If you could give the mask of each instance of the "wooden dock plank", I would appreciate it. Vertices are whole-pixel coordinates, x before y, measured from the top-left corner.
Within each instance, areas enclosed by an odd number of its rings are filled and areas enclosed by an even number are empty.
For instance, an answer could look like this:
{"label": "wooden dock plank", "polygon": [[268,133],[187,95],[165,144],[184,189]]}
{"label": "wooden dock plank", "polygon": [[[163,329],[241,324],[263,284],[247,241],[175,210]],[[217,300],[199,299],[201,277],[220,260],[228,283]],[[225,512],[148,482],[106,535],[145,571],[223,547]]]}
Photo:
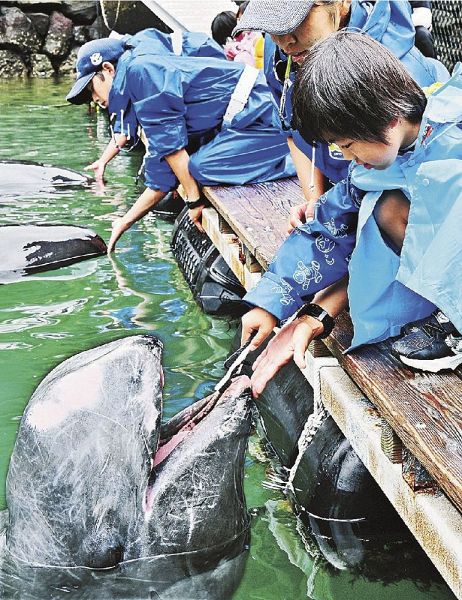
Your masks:
{"label": "wooden dock plank", "polygon": [[352,327],[348,316],[344,314],[339,318],[339,322],[332,335],[324,341],[341,365],[367,397],[371,400],[405,445],[435,479],[453,503],[462,511],[462,380],[454,373],[435,374],[415,372],[405,367],[391,355],[389,342],[367,346],[348,354],[343,353],[349,346],[352,335]]}
{"label": "wooden dock plank", "polygon": [[262,184],[254,184],[246,186],[232,186],[208,187],[204,188],[204,192],[212,205],[230,226],[235,233],[265,269],[287,235],[287,224],[290,207],[305,201],[299,184],[295,177]]}
{"label": "wooden dock plank", "polygon": [[[372,475],[420,544],[458,598],[462,598],[462,564],[461,560],[462,516],[453,504],[443,494],[415,493],[402,477],[401,465],[391,463],[382,451],[381,442],[381,432],[382,420],[377,411],[341,367],[331,367],[325,366],[320,373],[321,393],[324,405],[332,416],[366,467]],[[307,354],[307,366],[316,359]]]}
{"label": "wooden dock plank", "polygon": [[234,233],[228,233],[220,231],[220,225],[218,215],[214,208],[204,208],[202,215],[202,224],[207,234],[242,285],[247,290],[253,288],[257,283],[261,277],[260,271],[251,271],[241,259],[241,251],[238,238]]}
{"label": "wooden dock plank", "polygon": [[[344,354],[352,338],[351,321],[346,313],[340,317],[332,335],[325,340],[326,346],[338,360],[340,367],[326,367],[321,378],[321,395],[326,406],[369,470],[456,594],[461,600],[462,564],[460,556],[462,520],[462,372],[438,374],[415,372],[407,368],[391,355],[389,342],[364,347],[349,354]],[[284,180],[273,183],[233,187],[205,188],[213,208],[204,210],[206,231],[228,261],[248,290],[250,281],[245,273],[243,255],[249,260],[247,249],[265,269],[286,237],[286,225],[290,207],[303,201],[300,187],[295,180]],[[371,409],[376,416],[372,428],[368,422]],[[403,454],[409,458],[407,466],[401,462]],[[432,476],[444,494],[434,493],[437,489]],[[226,239],[234,242],[230,254]],[[409,471],[407,478],[403,476],[403,468]],[[353,396],[358,396],[361,400],[355,404]],[[250,273],[255,279],[261,276],[257,273]],[[318,360],[316,350],[312,360]],[[209,220],[207,210],[214,217]],[[354,387],[356,394],[349,394]],[[351,384],[345,387],[346,379]]]}

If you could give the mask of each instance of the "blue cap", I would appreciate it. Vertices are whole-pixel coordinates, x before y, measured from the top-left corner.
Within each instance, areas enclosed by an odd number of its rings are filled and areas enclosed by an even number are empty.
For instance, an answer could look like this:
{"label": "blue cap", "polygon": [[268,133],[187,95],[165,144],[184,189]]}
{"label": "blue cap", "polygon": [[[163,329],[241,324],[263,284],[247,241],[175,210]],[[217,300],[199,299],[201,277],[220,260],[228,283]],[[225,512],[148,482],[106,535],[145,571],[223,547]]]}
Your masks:
{"label": "blue cap", "polygon": [[106,62],[116,63],[125,50],[124,39],[102,38],[85,43],[79,50],[77,56],[76,69],[77,73],[76,75],[77,79],[72,88],[65,99],[74,104],[81,104],[91,99],[87,86],[97,72],[101,70],[101,63]]}

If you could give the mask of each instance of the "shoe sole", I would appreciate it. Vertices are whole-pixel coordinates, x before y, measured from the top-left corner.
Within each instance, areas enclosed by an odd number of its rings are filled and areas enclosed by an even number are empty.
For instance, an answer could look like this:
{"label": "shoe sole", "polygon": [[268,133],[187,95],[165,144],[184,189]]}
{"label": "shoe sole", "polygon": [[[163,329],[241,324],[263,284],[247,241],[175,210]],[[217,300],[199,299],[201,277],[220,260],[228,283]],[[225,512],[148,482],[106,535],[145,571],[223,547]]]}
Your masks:
{"label": "shoe sole", "polygon": [[444,357],[438,359],[428,360],[424,360],[414,359],[401,355],[399,357],[402,362],[408,366],[420,370],[436,373],[443,370],[452,370],[456,369],[458,365],[462,363],[462,353],[459,353],[452,356]]}

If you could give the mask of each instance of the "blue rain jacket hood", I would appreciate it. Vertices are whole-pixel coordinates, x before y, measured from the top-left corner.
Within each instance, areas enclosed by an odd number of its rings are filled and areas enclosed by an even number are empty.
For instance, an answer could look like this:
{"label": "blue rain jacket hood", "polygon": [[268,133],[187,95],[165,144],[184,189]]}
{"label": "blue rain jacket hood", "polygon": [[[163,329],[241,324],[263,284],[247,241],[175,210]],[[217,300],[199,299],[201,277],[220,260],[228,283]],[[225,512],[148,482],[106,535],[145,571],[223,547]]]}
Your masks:
{"label": "blue rain jacket hood", "polygon": [[[424,57],[414,45],[415,35],[410,4],[406,1],[386,0],[352,0],[349,22],[346,29],[366,33],[385,46],[400,59],[416,82],[423,87],[428,86],[437,81],[446,81],[448,77],[447,71],[442,64],[435,60]],[[325,144],[317,144],[314,158],[315,164],[333,184],[347,177],[349,161],[346,161],[338,150]],[[281,98],[283,82],[278,74],[283,71],[282,67],[276,72],[275,67],[277,62],[286,63],[287,57],[266,35],[265,46],[265,75],[278,106]],[[313,147],[303,139],[297,131],[291,129],[290,134],[298,148],[312,160],[313,156]],[[290,124],[292,117],[292,86],[287,93],[285,123]],[[292,83],[295,78],[294,66],[290,76]]]}
{"label": "blue rain jacket hood", "polygon": [[[319,199],[314,220],[296,229],[282,245],[269,268],[255,288],[246,295],[244,300],[267,310],[284,321],[318,292],[349,273],[349,289],[350,311],[354,327],[352,348],[398,335],[402,325],[426,316],[437,306],[448,316],[458,330],[462,331],[462,247],[460,228],[462,221],[462,70],[459,65],[452,78],[429,98],[415,146],[400,156],[385,170],[368,169],[353,164],[347,179],[337,184]],[[401,256],[397,255],[384,241],[372,213],[383,190],[401,190],[410,201],[410,212]]]}

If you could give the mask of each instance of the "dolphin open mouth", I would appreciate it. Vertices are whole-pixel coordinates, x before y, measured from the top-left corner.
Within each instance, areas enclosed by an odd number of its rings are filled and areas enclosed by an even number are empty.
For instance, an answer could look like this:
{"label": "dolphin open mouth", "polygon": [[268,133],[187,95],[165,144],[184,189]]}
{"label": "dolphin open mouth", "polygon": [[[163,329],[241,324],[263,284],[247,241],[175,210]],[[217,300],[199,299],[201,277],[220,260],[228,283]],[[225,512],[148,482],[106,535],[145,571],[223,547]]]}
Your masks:
{"label": "dolphin open mouth", "polygon": [[160,434],[159,446],[153,460],[153,467],[155,467],[165,460],[178,445],[194,428],[199,423],[212,411],[220,397],[219,393],[215,393],[202,400],[198,401],[186,409],[182,411],[175,417],[169,420],[169,422],[162,426]]}
{"label": "dolphin open mouth", "polygon": [[6,540],[8,553],[16,563],[35,567],[109,569],[123,563],[143,558],[207,551],[230,543],[247,530],[249,524],[243,491],[245,453],[251,425],[249,379],[244,376],[234,379],[225,391],[220,390],[188,407],[161,427],[163,376],[161,362],[162,343],[152,336],[131,336],[72,356],[50,372],[35,391],[24,413],[10,464],[7,482],[7,501],[9,512]]}
{"label": "dolphin open mouth", "polygon": [[183,444],[187,444],[189,436],[193,436],[199,426],[206,426],[205,421],[212,416],[212,412],[218,405],[225,406],[227,402],[243,395],[249,388],[250,383],[247,377],[239,377],[232,381],[227,390],[223,393],[216,391],[202,400],[197,401],[183,410],[161,426],[159,434],[158,447],[152,458],[152,468],[147,486],[142,509],[149,514],[155,501],[155,485],[158,473],[167,459],[173,455],[176,450],[180,451]]}

